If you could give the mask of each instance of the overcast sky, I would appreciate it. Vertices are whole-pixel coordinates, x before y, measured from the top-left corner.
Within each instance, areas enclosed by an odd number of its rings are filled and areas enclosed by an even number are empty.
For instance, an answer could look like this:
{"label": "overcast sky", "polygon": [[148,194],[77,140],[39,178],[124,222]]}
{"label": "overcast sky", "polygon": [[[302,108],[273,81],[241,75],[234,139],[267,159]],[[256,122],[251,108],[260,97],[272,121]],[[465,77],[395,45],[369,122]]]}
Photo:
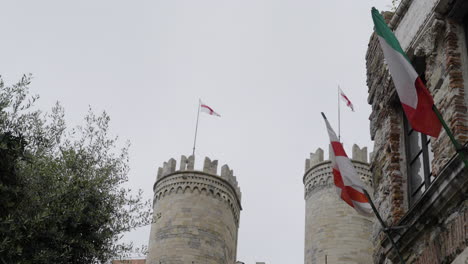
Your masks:
{"label": "overcast sky", "polygon": [[[105,110],[111,117],[111,133],[131,142],[129,185],[135,189],[142,188],[146,198],[151,198],[157,169],[165,160],[191,154],[199,97],[221,115],[221,119],[201,113],[195,166],[200,170],[205,156],[219,160],[220,166],[227,163],[235,172],[243,194],[238,246],[238,259],[250,264],[259,261],[275,264],[303,263],[304,239],[304,209],[303,186],[304,160],[320,146],[328,151],[328,137],[319,112],[324,111],[337,131],[337,87],[338,83],[354,104],[357,112],[351,112],[342,104],[342,139],[349,154],[353,143],[372,148],[369,131],[365,60],[367,44],[373,28],[370,12],[372,5],[382,10],[390,8],[391,0],[333,0],[319,1],[307,0],[153,0],[149,1],[85,0],[75,1],[53,0],[2,0],[0,20],[0,73],[7,84],[15,83],[25,73],[33,73],[32,92],[41,95],[38,107],[47,112],[57,100],[65,107],[69,127],[80,124],[90,105],[97,112]],[[142,228],[125,237],[137,244],[148,244],[149,228]]]}

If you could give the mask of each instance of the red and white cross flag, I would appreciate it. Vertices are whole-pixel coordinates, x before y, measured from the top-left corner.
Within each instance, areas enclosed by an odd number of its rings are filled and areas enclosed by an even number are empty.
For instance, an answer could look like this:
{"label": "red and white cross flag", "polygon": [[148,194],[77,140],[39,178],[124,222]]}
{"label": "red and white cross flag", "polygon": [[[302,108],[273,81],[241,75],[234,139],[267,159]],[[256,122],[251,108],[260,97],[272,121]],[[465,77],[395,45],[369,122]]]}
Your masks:
{"label": "red and white cross flag", "polygon": [[201,111],[210,114],[208,115],[212,115],[220,117],[221,116],[212,109],[212,108],[200,101],[200,107]]}
{"label": "red and white cross flag", "polygon": [[347,156],[342,145],[339,141],[338,138],[330,125],[323,112],[322,115],[325,121],[331,143],[333,155],[332,162],[332,169],[334,181],[337,188],[337,192],[341,199],[356,210],[360,214],[368,216],[372,214],[372,208],[363,190],[366,188],[363,182],[362,182],[349,158]]}
{"label": "red and white cross flag", "polygon": [[340,87],[339,90],[339,91],[341,99],[345,102],[348,107],[350,107],[353,112],[354,112],[354,107],[352,103],[344,93],[341,89]]}

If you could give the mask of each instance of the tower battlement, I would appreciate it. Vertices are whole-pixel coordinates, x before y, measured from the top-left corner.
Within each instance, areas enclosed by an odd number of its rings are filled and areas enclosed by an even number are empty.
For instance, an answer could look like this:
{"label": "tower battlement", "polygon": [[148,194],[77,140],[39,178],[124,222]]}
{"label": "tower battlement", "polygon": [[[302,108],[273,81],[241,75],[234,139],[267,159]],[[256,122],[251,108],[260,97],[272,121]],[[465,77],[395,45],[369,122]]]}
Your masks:
{"label": "tower battlement", "polygon": [[212,176],[219,177],[229,183],[236,193],[240,202],[241,199],[241,193],[240,188],[238,184],[237,179],[232,169],[231,170],[227,164],[222,165],[219,175],[217,172],[218,168],[218,160],[212,160],[206,156],[203,165],[203,170],[201,171],[195,170],[194,166],[195,160],[193,154],[188,157],[182,154],[180,161],[180,165],[177,171],[177,161],[173,158],[169,159],[168,161],[163,163],[163,166],[158,168],[157,179],[155,186],[162,179],[168,176],[176,173],[185,172],[202,172],[208,174]]}
{"label": "tower battlement", "polygon": [[154,190],[153,203],[153,219],[148,247],[149,253],[147,257],[147,263],[200,263],[207,264],[234,263],[236,259],[238,234],[241,206],[241,192],[236,177],[228,165],[223,165],[218,173],[218,161],[205,157],[202,170],[195,170],[195,157],[182,155],[179,162],[172,158],[165,162],[158,169]]}
{"label": "tower battlement", "polygon": [[[324,153],[323,149],[319,148],[313,153],[310,153],[310,158],[306,160],[305,165],[305,169],[306,171],[318,164],[324,162]],[[367,147],[360,148],[357,144],[354,144],[352,148],[352,160],[362,162],[367,164],[368,160]],[[332,160],[332,154],[331,156],[332,150],[331,145],[329,145],[329,156],[328,160]]]}

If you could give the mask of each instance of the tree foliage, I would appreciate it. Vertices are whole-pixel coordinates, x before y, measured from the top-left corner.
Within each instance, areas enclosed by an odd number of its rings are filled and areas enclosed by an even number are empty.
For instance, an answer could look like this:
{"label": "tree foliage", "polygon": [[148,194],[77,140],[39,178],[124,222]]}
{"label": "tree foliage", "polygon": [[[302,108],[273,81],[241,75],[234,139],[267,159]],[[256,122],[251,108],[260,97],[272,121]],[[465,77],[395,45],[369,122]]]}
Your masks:
{"label": "tree foliage", "polygon": [[119,149],[117,138],[109,135],[109,117],[105,112],[96,116],[90,109],[83,125],[72,129],[67,129],[64,117],[64,109],[57,103],[49,114],[34,109],[34,103],[39,97],[29,95],[29,86],[32,76],[24,76],[16,85],[6,86],[0,79],[0,259],[0,263],[103,263],[125,250],[127,246],[117,243],[123,233],[142,225],[148,224],[150,219],[150,209],[149,202],[142,202],[141,191],[133,195],[131,191],[121,185],[126,182],[129,170],[128,163],[128,143]]}

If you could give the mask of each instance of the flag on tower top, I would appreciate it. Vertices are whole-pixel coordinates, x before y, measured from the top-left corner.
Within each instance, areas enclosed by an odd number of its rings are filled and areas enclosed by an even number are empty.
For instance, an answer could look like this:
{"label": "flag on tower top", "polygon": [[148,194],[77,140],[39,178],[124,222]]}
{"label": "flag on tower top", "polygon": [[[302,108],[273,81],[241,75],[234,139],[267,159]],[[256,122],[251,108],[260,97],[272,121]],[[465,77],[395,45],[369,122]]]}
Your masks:
{"label": "flag on tower top", "polygon": [[441,129],[441,123],[432,108],[434,104],[433,99],[426,87],[418,75],[394,34],[387,25],[377,9],[372,8],[372,17],[375,27],[375,31],[378,37],[386,61],[402,106],[408,120],[414,130],[431,136],[437,138]]}
{"label": "flag on tower top", "polygon": [[324,114],[322,113],[328,132],[331,143],[332,149],[332,170],[335,185],[336,185],[338,194],[342,200],[355,209],[360,214],[368,216],[372,214],[372,208],[364,192],[366,187],[358,175],[354,167],[344,150],[343,145],[339,142],[338,138],[329,123]]}
{"label": "flag on tower top", "polygon": [[345,102],[348,107],[350,107],[353,112],[354,112],[354,107],[352,103],[344,93],[341,89],[340,87],[339,90],[341,99]]}
{"label": "flag on tower top", "polygon": [[200,107],[201,111],[210,114],[208,115],[212,115],[220,117],[221,116],[212,109],[212,108],[200,101]]}

